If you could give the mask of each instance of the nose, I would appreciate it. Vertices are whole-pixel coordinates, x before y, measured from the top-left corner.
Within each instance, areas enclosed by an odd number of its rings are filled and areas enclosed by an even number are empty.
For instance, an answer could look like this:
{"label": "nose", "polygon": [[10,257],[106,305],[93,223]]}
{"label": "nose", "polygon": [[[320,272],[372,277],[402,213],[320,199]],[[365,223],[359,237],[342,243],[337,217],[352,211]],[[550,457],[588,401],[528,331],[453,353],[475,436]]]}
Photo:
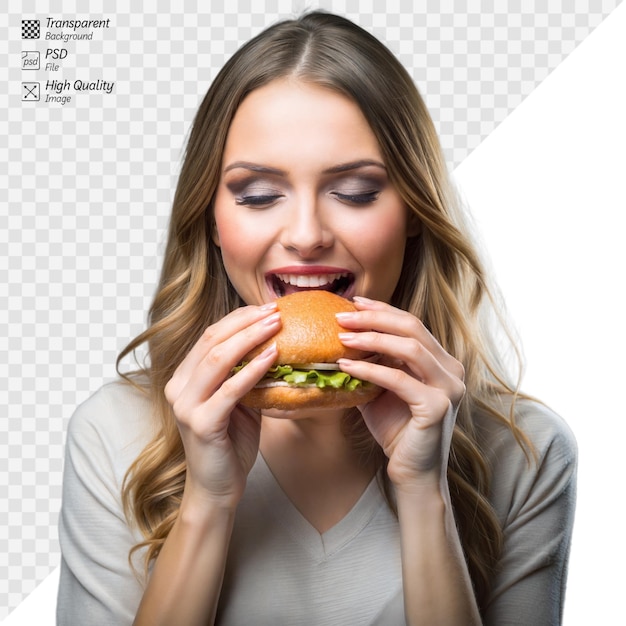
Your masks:
{"label": "nose", "polygon": [[296,253],[303,258],[315,257],[325,250],[332,246],[334,238],[328,221],[321,213],[320,207],[314,198],[297,201],[287,214],[288,219],[283,228],[281,238],[281,243],[285,249]]}

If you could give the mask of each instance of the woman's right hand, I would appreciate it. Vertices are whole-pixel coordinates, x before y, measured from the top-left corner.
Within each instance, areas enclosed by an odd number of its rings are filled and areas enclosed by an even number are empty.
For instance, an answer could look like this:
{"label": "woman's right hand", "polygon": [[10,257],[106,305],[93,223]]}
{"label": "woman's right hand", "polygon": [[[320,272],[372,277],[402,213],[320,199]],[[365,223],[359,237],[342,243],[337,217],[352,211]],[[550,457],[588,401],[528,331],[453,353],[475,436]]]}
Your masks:
{"label": "woman's right hand", "polygon": [[263,352],[231,377],[231,371],[249,351],[274,335],[280,327],[280,320],[274,304],[239,308],[208,328],[179,366],[165,388],[165,397],[173,408],[186,456],[186,479],[179,513],[158,555],[134,622],[138,626],[160,624],[213,624],[220,595],[236,507],[244,491],[246,480],[258,453],[261,417],[259,413],[241,406],[240,399],[261,379],[276,357],[275,345]]}
{"label": "woman's right hand", "polygon": [[231,371],[251,349],[271,337],[279,330],[280,320],[274,302],[260,306],[248,306],[237,309],[207,329],[177,369],[165,388],[165,395],[175,415],[186,455],[187,473],[181,510],[187,507],[220,506],[235,508],[243,493],[247,476],[255,461],[258,451],[260,431],[260,412],[239,405],[239,401],[262,377],[271,366],[276,356],[276,348],[274,344],[252,360],[232,377]]}

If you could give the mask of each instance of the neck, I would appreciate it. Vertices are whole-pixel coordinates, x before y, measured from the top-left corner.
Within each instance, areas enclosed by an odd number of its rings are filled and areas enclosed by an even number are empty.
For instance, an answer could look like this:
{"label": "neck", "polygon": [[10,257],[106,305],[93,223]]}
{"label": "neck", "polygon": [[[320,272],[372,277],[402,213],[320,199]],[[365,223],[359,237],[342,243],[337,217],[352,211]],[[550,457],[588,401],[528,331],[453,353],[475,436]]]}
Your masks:
{"label": "neck", "polygon": [[342,431],[343,412],[321,412],[304,417],[264,415],[262,421],[260,451],[281,488],[303,515],[319,532],[323,532],[334,525],[348,513],[360,497],[377,470],[377,460],[373,457],[366,459],[354,449],[352,443]]}

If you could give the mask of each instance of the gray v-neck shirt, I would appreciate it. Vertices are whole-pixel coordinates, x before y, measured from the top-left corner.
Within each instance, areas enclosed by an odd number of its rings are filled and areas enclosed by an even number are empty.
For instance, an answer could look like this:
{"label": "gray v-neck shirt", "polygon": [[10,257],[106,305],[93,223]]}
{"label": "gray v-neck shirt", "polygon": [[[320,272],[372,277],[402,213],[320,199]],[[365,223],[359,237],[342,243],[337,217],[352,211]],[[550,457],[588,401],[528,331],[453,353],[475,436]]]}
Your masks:
{"label": "gray v-neck shirt", "polygon": [[[260,455],[251,473],[237,513],[220,604],[218,625],[347,625],[394,626],[404,624],[398,523],[386,504],[375,479],[346,517],[321,536],[300,514],[281,489]],[[148,397],[127,384],[118,382],[106,385],[77,409],[68,428],[59,532],[62,555],[57,611],[57,626],[131,625],[144,590],[128,563],[129,550],[143,538],[126,522],[121,502],[121,486],[128,467],[151,438],[154,422]],[[573,435],[563,420],[541,404],[525,401],[518,404],[517,421],[535,446],[538,461],[530,464],[507,427],[486,416],[475,415],[475,424],[494,474],[490,498],[504,531],[505,543],[484,620],[486,626],[560,624],[574,514],[577,451]],[[136,567],[142,572],[141,554],[137,554]]]}
{"label": "gray v-neck shirt", "polygon": [[287,623],[294,626],[312,624],[373,624],[377,618],[384,624],[404,623],[401,611],[401,622],[390,621],[387,612],[397,613],[403,606],[398,522],[387,505],[375,477],[349,513],[335,526],[321,534],[304,518],[280,487],[263,458],[260,454],[248,480],[248,486],[238,509],[218,615],[220,624],[235,625],[254,623],[260,626]]}

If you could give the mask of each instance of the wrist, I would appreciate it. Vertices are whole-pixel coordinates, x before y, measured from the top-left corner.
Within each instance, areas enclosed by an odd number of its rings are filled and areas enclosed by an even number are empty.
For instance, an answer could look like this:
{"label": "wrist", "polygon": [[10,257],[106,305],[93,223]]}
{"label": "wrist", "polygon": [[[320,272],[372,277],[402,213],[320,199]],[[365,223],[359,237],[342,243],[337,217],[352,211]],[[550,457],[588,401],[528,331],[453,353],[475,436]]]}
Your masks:
{"label": "wrist", "polygon": [[398,509],[409,508],[412,510],[437,511],[445,509],[446,500],[442,492],[439,484],[434,484],[428,483],[394,486],[394,491]]}
{"label": "wrist", "polygon": [[402,493],[418,495],[429,495],[435,492],[439,492],[441,484],[441,473],[433,468],[425,471],[413,472],[397,470],[390,465],[387,470],[389,478],[397,493]]}
{"label": "wrist", "polygon": [[193,490],[186,487],[184,492],[179,511],[179,518],[187,524],[196,525],[201,525],[207,523],[213,523],[220,520],[228,521],[233,519],[235,515],[239,500],[237,497],[223,496],[218,497],[202,493],[197,493]]}
{"label": "wrist", "polygon": [[418,515],[424,515],[435,518],[444,517],[451,513],[450,504],[450,498],[447,481],[441,479],[439,473],[434,473],[427,475],[421,475],[406,481],[393,483],[396,502],[399,514]]}

